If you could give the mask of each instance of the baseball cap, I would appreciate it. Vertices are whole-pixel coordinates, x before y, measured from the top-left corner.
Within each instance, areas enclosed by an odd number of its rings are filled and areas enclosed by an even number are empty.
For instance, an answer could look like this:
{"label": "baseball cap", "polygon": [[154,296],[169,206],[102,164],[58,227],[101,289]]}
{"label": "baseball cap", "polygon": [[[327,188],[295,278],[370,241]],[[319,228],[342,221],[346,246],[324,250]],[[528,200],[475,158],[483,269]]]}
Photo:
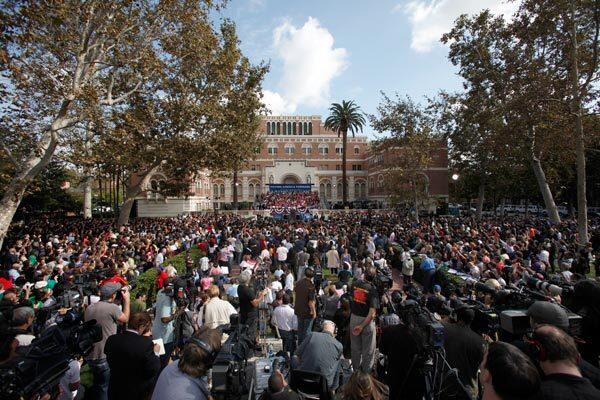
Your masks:
{"label": "baseball cap", "polygon": [[437,284],[436,283],[433,287],[434,292],[441,292],[441,286]]}
{"label": "baseball cap", "polygon": [[109,282],[100,287],[100,292],[101,296],[106,298],[111,296],[116,292],[120,290],[121,290],[122,286],[120,283]]}
{"label": "baseball cap", "polygon": [[569,327],[569,322],[567,314],[565,310],[556,304],[545,301],[536,301],[531,305],[527,311],[527,315],[534,319],[536,323],[540,323],[552,325],[560,328],[566,331]]}

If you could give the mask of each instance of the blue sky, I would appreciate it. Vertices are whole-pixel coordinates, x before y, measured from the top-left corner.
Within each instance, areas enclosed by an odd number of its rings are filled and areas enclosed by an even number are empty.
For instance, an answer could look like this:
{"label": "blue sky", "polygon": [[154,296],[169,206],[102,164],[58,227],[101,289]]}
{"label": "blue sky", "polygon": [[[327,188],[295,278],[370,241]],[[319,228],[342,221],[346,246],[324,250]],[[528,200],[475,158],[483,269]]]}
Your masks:
{"label": "blue sky", "polygon": [[433,95],[441,89],[450,90],[460,89],[461,84],[455,69],[447,59],[448,48],[439,43],[439,37],[452,26],[452,21],[462,13],[475,13],[487,7],[496,13],[510,14],[515,4],[505,4],[503,0],[231,0],[223,15],[235,21],[245,54],[254,62],[270,61],[271,69],[263,85],[265,102],[275,115],[326,115],[329,103],[353,98],[367,113],[373,113],[380,99],[380,92],[407,94],[418,100],[425,95]]}

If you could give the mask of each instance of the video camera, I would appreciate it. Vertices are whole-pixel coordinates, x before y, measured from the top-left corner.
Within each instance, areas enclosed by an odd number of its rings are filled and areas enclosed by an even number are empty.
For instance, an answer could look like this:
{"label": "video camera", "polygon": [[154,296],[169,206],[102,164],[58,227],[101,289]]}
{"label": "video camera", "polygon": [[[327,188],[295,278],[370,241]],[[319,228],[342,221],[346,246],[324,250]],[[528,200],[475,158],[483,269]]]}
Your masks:
{"label": "video camera", "polygon": [[82,314],[72,310],[56,319],[56,324],[46,329],[39,338],[33,341],[27,352],[14,363],[0,368],[1,398],[9,400],[18,399],[28,400],[47,393],[57,394],[60,379],[69,368],[70,359],[86,356],[92,349],[94,344],[102,339],[102,330],[95,320],[84,322]]}

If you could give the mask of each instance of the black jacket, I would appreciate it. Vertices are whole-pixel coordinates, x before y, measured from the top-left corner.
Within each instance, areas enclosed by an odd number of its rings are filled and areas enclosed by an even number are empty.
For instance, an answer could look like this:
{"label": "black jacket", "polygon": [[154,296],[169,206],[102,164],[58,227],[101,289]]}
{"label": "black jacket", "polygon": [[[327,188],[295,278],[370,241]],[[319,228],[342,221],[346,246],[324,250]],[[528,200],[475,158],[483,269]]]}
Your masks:
{"label": "black jacket", "polygon": [[110,336],[107,340],[104,351],[110,368],[110,377],[108,393],[108,398],[112,400],[121,399],[126,400],[147,399],[151,394],[160,369],[160,361],[153,351],[153,341],[148,337],[142,336],[130,331]]}

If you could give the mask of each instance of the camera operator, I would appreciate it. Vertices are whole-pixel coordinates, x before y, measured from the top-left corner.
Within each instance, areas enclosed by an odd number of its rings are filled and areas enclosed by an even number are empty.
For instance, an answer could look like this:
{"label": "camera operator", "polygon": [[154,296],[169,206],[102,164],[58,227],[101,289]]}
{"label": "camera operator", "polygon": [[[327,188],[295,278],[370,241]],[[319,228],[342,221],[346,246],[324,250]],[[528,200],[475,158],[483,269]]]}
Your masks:
{"label": "camera operator", "polygon": [[[533,330],[542,325],[550,325],[560,329],[567,333],[569,329],[569,320],[566,311],[559,305],[545,301],[536,301],[527,309],[527,314],[530,318],[530,325]],[[584,378],[590,380],[595,387],[600,389],[600,369],[583,359],[581,359],[578,365]],[[527,345],[526,341],[518,340],[513,343],[533,359],[534,363],[539,364],[532,352],[531,347]]]}
{"label": "camera operator", "polygon": [[239,275],[239,278],[238,294],[240,306],[240,323],[248,326],[248,334],[249,338],[255,345],[257,344],[258,324],[258,309],[259,305],[265,296],[265,290],[262,291],[257,295],[253,287],[250,286],[251,274],[244,272]]}
{"label": "camera operator", "polygon": [[[121,284],[117,283],[107,283],[100,288],[100,293],[101,299],[87,308],[85,312],[85,321],[96,320],[102,331],[102,340],[94,344],[91,353],[87,356],[87,360],[93,375],[93,384],[89,391],[89,398],[95,400],[107,400],[108,388],[110,376],[110,371],[104,350],[105,344],[109,336],[116,334],[118,323],[124,324],[128,321],[130,312],[130,295],[127,288],[122,288]],[[122,306],[123,310],[117,305],[114,302],[119,291],[122,293]]]}
{"label": "camera operator", "polygon": [[300,344],[296,353],[299,359],[294,369],[297,369],[322,374],[326,379],[329,390],[333,390],[337,389],[339,382],[340,361],[342,356],[343,350],[342,344],[335,339],[335,324],[331,321],[327,320],[323,322],[323,332],[312,332],[307,335],[304,341]]}
{"label": "camera operator", "polygon": [[128,329],[122,333],[109,337],[105,346],[105,351],[111,372],[108,393],[110,399],[145,400],[151,393],[160,369],[160,360],[157,354],[160,349],[159,345],[153,343],[151,339],[152,319],[147,312],[133,313],[129,320]]}
{"label": "camera operator", "polygon": [[266,391],[261,395],[260,400],[300,400],[303,398],[301,396],[292,390],[290,388],[281,371],[277,369],[271,375],[268,380],[268,386]]}
{"label": "camera operator", "polygon": [[29,307],[19,307],[14,310],[11,325],[10,331],[16,334],[16,338],[19,343],[19,347],[29,346],[35,338],[31,331],[32,326],[35,318],[35,314],[33,309]]}
{"label": "camera operator", "polygon": [[152,400],[207,400],[211,398],[210,391],[205,378],[221,348],[221,332],[215,329],[202,327],[184,346],[179,360],[170,364],[161,372],[152,395]]}
{"label": "camera operator", "polygon": [[366,269],[364,274],[365,280],[359,280],[353,283],[351,290],[351,315],[350,319],[351,343],[351,357],[354,370],[360,370],[366,373],[370,373],[373,367],[375,354],[376,340],[375,319],[376,311],[379,307],[379,299],[377,290],[372,283],[376,275],[376,271],[374,267],[370,267]]}
{"label": "camera operator", "polygon": [[174,287],[172,278],[167,278],[164,282],[164,287],[158,291],[155,306],[155,316],[152,329],[152,335],[155,340],[162,339],[166,353],[160,356],[161,366],[161,370],[167,366],[170,358],[174,350],[175,343],[174,320],[184,312],[183,308],[178,309],[174,297]]}
{"label": "camera operator", "polygon": [[573,339],[561,329],[548,325],[542,325],[535,329],[528,343],[535,348],[536,357],[545,376],[542,381],[539,395],[540,399],[557,399],[566,400],[575,399],[586,400],[600,400],[600,390],[596,389],[587,379],[583,378],[579,369],[580,355]]}
{"label": "camera operator", "polygon": [[515,346],[502,342],[491,343],[485,354],[480,368],[481,370],[480,380],[483,393],[482,400],[499,400],[522,399],[532,398],[538,392],[540,384],[540,377],[537,370],[529,358]]}
{"label": "camera operator", "polygon": [[[444,324],[444,346],[447,360],[450,366],[457,369],[459,378],[465,388],[469,391],[472,398],[477,398],[477,378],[478,370],[484,356],[485,340],[479,335],[473,331],[470,327],[475,315],[474,311],[466,307],[460,307],[455,310],[456,322]],[[458,383],[453,379],[448,379],[445,383],[445,388],[442,398],[464,399],[468,398]]]}
{"label": "camera operator", "polygon": [[316,289],[312,279],[314,276],[314,269],[309,266],[304,271],[304,277],[298,281],[294,290],[295,296],[294,310],[298,320],[298,344],[301,345],[308,333],[312,330],[312,326],[316,316]]}

